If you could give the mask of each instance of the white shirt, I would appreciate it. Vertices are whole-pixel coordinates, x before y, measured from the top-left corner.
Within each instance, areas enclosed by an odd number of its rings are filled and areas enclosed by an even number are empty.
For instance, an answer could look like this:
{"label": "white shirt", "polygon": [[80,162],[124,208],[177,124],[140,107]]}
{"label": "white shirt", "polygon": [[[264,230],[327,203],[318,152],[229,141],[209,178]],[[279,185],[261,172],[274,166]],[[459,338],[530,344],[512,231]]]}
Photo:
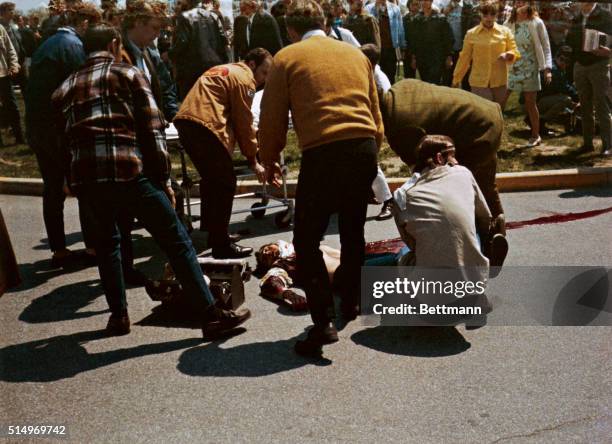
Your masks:
{"label": "white shirt", "polygon": [[342,27],[336,27],[340,35],[337,35],[333,27],[331,27],[329,36],[337,40],[339,40],[359,48],[361,47],[361,45],[350,30],[346,29]]}
{"label": "white shirt", "polygon": [[305,40],[313,36],[321,36],[325,37],[326,35],[324,31],[319,29],[315,29],[307,32],[302,36],[301,40]]}
{"label": "white shirt", "polygon": [[386,92],[391,88],[391,84],[386,74],[385,74],[377,63],[374,70],[374,76],[375,82],[379,91]]}

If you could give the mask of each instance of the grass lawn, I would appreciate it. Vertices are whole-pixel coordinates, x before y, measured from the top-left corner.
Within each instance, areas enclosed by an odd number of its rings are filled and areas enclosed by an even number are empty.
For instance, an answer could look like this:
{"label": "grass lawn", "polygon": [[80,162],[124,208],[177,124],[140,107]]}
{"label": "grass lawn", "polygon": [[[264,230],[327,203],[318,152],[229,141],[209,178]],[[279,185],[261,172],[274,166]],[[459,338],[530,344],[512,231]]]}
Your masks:
{"label": "grass lawn", "polygon": [[[529,149],[523,147],[529,137],[530,131],[523,121],[524,115],[518,101],[518,96],[514,94],[510,97],[505,114],[506,119],[502,145],[498,154],[498,172],[509,172],[567,168],[582,166],[612,166],[612,160],[595,153],[578,154],[575,149],[581,145],[581,137],[577,135],[564,135],[562,126],[550,126],[559,136],[545,138],[541,146]],[[9,177],[40,177],[35,157],[27,145],[13,145],[0,148],[0,176]],[[385,142],[379,156],[381,167],[388,177],[404,177],[410,174],[409,168],[400,161]],[[296,178],[299,167],[300,154],[295,133],[289,132],[285,154],[285,160],[289,168],[291,178]],[[175,150],[171,150],[173,169],[180,178],[180,159]],[[5,143],[12,142],[13,138],[6,130],[0,130]],[[22,117],[23,115],[23,100],[18,96]],[[190,161],[189,169],[195,171]]]}

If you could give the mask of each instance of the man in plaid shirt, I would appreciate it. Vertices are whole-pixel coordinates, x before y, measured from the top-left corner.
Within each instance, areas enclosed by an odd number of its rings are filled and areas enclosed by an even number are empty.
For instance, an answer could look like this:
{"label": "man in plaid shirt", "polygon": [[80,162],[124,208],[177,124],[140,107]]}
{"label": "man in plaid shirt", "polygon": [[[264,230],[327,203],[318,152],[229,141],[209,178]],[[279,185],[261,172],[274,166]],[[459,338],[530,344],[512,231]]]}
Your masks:
{"label": "man in plaid shirt", "polygon": [[223,335],[250,318],[250,311],[233,312],[218,308],[201,272],[191,240],[173,208],[174,196],[169,182],[170,164],[164,134],[165,122],[152,94],[148,81],[138,68],[119,62],[121,51],[121,34],[109,25],[99,25],[87,31],[84,41],[85,50],[89,55],[83,67],[67,79],[55,92],[52,99],[61,116],[60,128],[66,129],[64,136],[70,162],[70,183],[78,198],[87,202],[91,208],[96,224],[96,249],[101,280],[111,312],[106,333],[113,335],[129,333],[130,329],[120,251],[120,236],[117,226],[118,213],[129,208],[142,223],[165,252],[186,294],[191,297],[195,309],[202,311],[204,339],[212,339]]}

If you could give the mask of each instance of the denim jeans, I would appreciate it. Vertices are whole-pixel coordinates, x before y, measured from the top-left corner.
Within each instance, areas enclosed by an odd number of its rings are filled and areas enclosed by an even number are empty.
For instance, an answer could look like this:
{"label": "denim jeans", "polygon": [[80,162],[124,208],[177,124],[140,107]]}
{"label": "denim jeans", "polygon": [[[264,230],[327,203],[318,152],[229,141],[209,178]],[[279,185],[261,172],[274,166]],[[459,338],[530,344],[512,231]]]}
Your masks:
{"label": "denim jeans", "polygon": [[77,188],[77,195],[80,201],[86,202],[96,220],[96,251],[100,276],[110,310],[113,314],[118,315],[127,310],[126,294],[121,261],[120,244],[121,238],[117,223],[121,211],[129,210],[143,225],[166,254],[173,269],[187,296],[196,310],[202,310],[214,303],[214,299],[205,281],[196,257],[196,253],[186,229],[178,218],[161,185],[152,182],[143,175],[131,181],[120,183],[102,183],[83,185]]}

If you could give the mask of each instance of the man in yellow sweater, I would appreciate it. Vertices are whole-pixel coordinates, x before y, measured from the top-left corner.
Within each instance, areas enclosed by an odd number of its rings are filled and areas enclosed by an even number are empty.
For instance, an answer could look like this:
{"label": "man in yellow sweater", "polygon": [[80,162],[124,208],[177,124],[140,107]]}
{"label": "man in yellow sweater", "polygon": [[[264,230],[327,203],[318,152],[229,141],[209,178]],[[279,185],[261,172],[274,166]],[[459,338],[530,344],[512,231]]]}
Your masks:
{"label": "man in yellow sweater", "polygon": [[259,128],[260,156],[270,183],[278,184],[279,155],[285,146],[289,111],[303,152],[297,188],[294,233],[298,278],[305,289],[314,325],[305,341],[299,341],[294,349],[300,354],[318,353],[322,345],[338,341],[336,328],[330,323],[335,318],[332,289],[319,246],[332,214],[337,213],[341,247],[341,261],[334,277],[334,285],[342,299],[341,308],[345,320],[354,319],[359,312],[360,270],[364,257],[364,228],[369,192],[377,171],[377,153],[383,138],[383,129],[373,72],[369,62],[359,49],[327,37],[324,32],[324,14],[315,0],[296,0],[288,8],[286,19],[288,33],[294,44],[285,47],[275,55],[264,92]]}
{"label": "man in yellow sweater", "polygon": [[243,247],[231,242],[228,229],[237,180],[233,167],[232,159],[235,143],[237,141],[252,170],[256,173],[261,182],[264,178],[264,170],[257,160],[257,143],[251,110],[251,106],[256,89],[264,84],[273,59],[268,51],[262,48],[255,48],[246,55],[244,62],[217,66],[208,70],[198,79],[185,98],[174,120],[182,144],[202,178],[200,185],[204,208],[203,214],[209,233],[209,243],[214,258],[218,259],[246,257],[252,253],[252,248]]}

